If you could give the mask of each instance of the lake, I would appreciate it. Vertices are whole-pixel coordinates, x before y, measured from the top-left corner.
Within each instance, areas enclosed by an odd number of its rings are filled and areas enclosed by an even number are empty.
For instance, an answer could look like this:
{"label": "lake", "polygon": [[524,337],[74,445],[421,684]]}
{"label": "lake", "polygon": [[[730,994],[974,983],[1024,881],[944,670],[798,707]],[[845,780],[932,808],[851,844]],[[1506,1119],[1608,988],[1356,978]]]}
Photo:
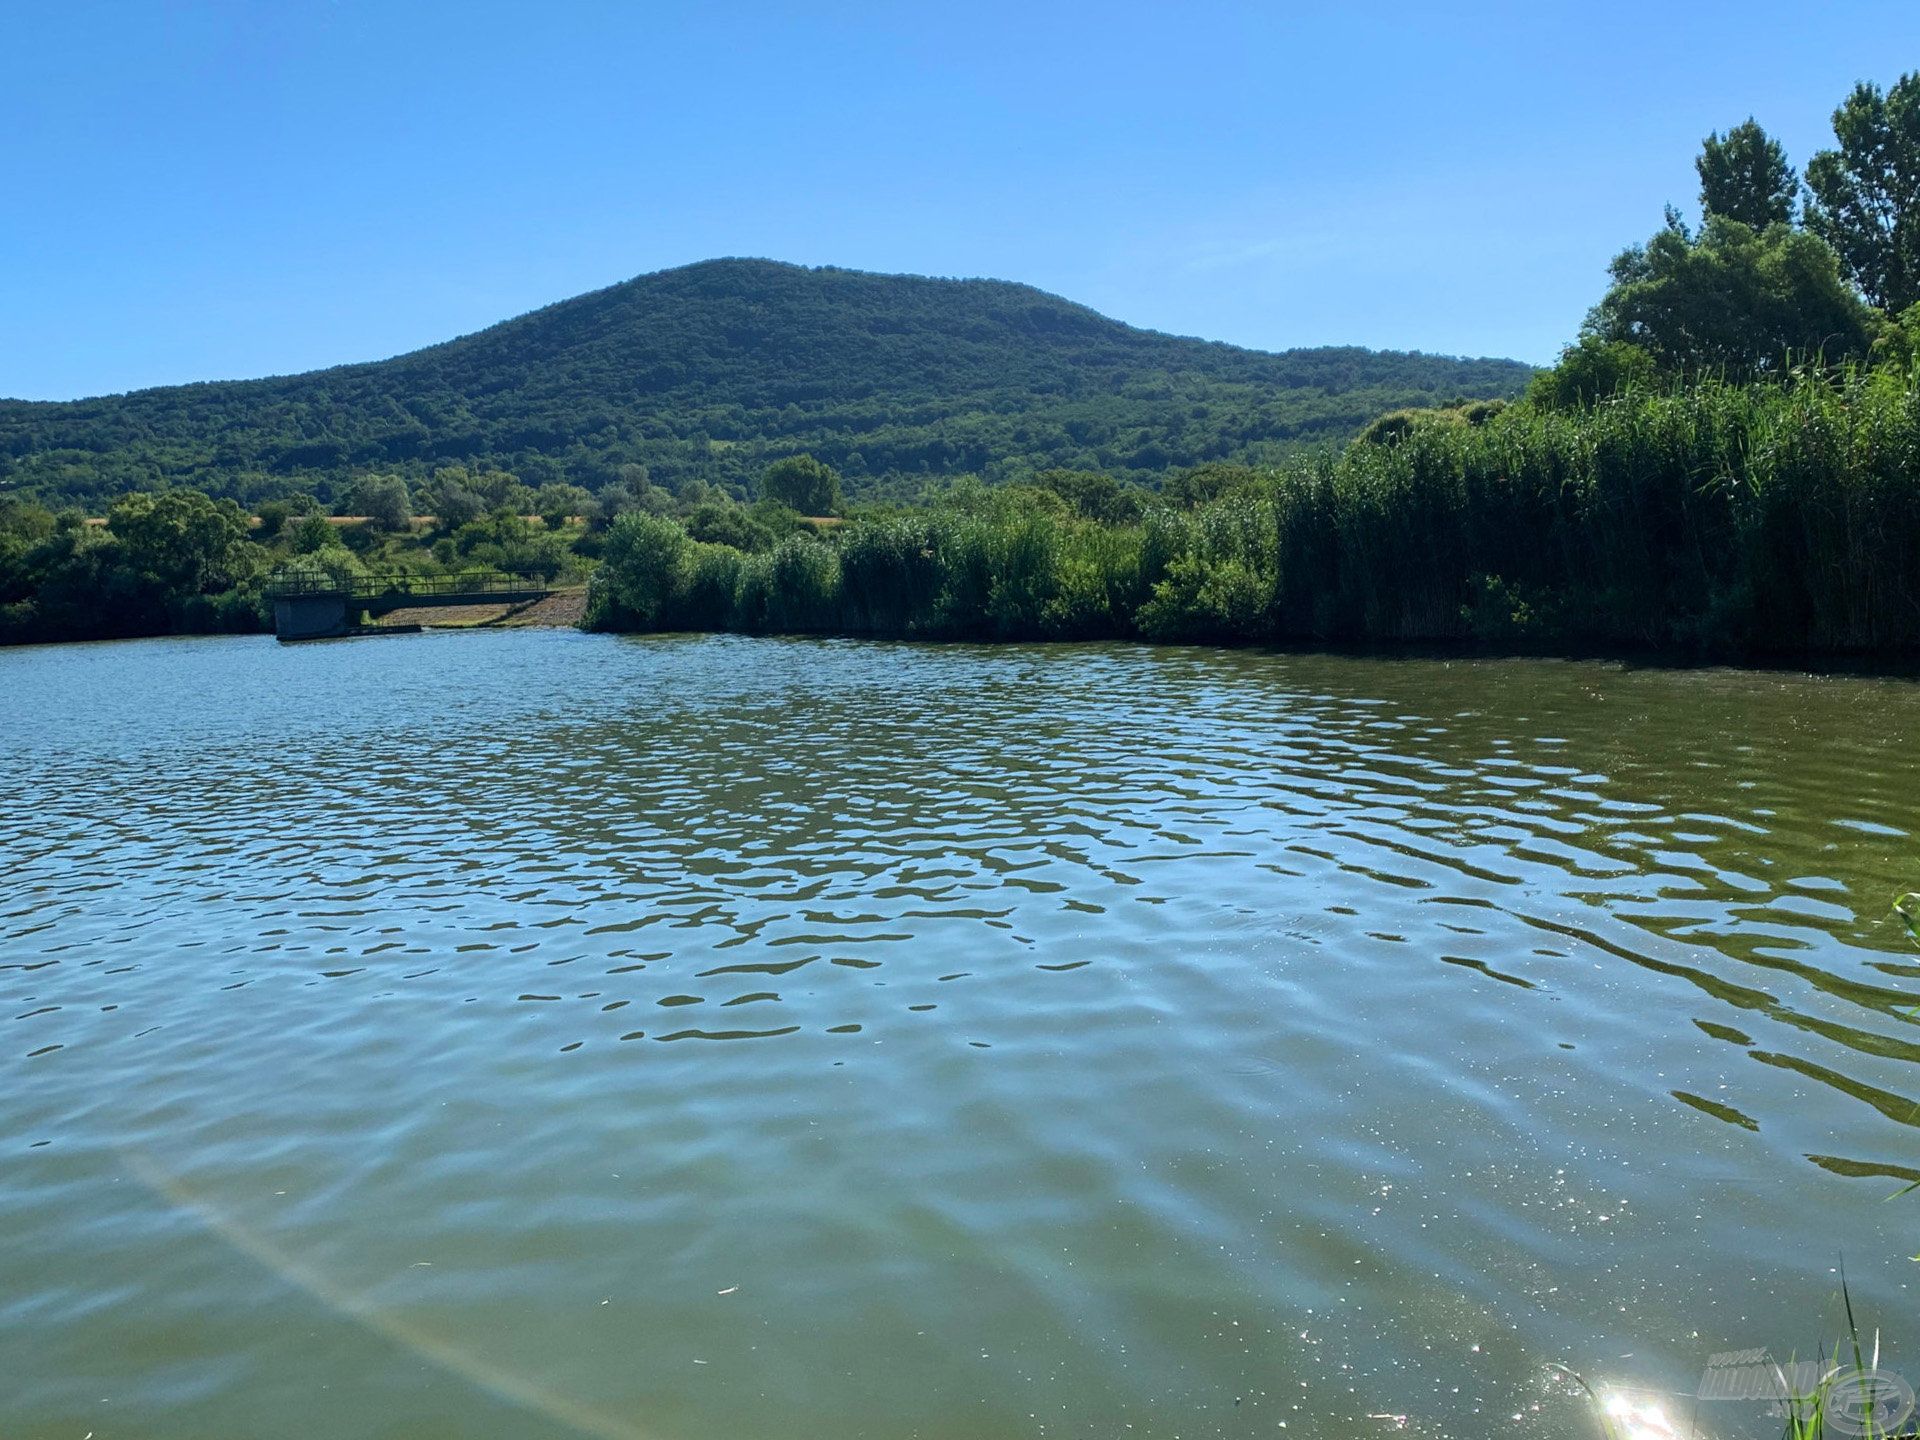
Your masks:
{"label": "lake", "polygon": [[[1919,1379],[1920,1195],[1889,1199],[1919,1168],[1920,955],[1888,913],[1895,892],[1920,887],[1920,685],[1894,680],[1556,662],[1357,658],[1171,648],[930,646],[516,631],[281,646],[255,636],[0,651],[6,855],[0,901],[0,1435],[18,1437],[893,1437],[1592,1436],[1592,1420],[1552,1361],[1602,1382],[1690,1393],[1716,1353],[1769,1345],[1782,1358],[1834,1342],[1842,1263],[1863,1325],[1885,1326],[1883,1363]],[[1757,1405],[1705,1402],[1715,1433],[1778,1433]]]}

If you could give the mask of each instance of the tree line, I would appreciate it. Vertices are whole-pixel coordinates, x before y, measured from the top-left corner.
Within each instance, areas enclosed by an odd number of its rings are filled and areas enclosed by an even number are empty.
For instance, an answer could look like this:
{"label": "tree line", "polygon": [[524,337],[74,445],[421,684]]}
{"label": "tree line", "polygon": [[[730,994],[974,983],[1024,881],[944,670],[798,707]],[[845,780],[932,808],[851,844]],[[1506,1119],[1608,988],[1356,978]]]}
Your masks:
{"label": "tree line", "polygon": [[644,466],[630,465],[598,495],[562,482],[532,487],[507,472],[442,466],[422,485],[392,474],[362,477],[340,495],[330,515],[313,495],[263,501],[250,514],[235,501],[184,488],[124,495],[97,518],[71,507],[58,511],[16,496],[0,496],[0,643],[262,630],[272,623],[265,591],[275,579],[322,575],[342,580],[373,571],[431,576],[474,572],[562,583],[583,581],[622,516],[657,517],[704,542],[760,551],[809,526],[801,513],[829,516],[842,506],[838,475],[810,457],[791,457],[771,467],[761,481],[762,498],[748,505],[697,483],[674,492],[653,484]]}
{"label": "tree line", "polygon": [[1530,372],[1521,364],[1333,347],[1269,354],[1138,330],[1023,285],[811,269],[762,261],[717,261],[649,275],[396,359],[285,378],[179,386],[56,404],[0,401],[0,488],[58,509],[69,503],[99,509],[123,492],[186,485],[251,506],[306,493],[333,507],[367,475],[395,475],[418,488],[449,467],[601,492],[638,464],[666,491],[699,484],[744,500],[768,463],[803,452],[819,457],[862,498],[909,498],[926,484],[968,472],[1014,481],[1046,468],[1098,468],[1148,483],[1209,460],[1271,461],[1300,446],[1344,437],[1382,410],[1458,397],[1516,395]]}

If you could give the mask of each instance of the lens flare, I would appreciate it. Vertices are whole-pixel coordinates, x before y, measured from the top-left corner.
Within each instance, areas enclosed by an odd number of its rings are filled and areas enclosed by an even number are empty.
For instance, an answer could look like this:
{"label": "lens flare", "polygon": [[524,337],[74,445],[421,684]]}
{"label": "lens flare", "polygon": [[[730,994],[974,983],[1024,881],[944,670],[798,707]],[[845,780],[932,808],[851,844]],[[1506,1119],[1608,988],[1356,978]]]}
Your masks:
{"label": "lens flare", "polygon": [[652,1440],[647,1434],[626,1421],[554,1391],[529,1378],[515,1374],[420,1325],[383,1310],[287,1252],[270,1239],[220,1211],[145,1154],[123,1151],[122,1155],[136,1179],[158,1196],[193,1216],[213,1234],[339,1314],[497,1398],[548,1418],[592,1440]]}

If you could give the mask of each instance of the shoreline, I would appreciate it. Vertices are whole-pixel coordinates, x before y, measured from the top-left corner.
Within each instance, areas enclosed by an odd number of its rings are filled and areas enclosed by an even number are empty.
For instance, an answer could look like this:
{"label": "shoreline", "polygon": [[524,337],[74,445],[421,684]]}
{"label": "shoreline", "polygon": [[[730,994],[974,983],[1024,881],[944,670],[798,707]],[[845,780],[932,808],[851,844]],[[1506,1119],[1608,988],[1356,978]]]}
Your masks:
{"label": "shoreline", "polygon": [[[562,631],[613,638],[683,638],[724,636],[747,640],[810,641],[992,650],[1003,648],[1070,650],[1094,647],[1255,652],[1277,656],[1477,663],[1499,661],[1610,665],[1633,671],[1734,671],[1762,675],[1791,675],[1920,681],[1920,653],[1889,654],[1705,652],[1685,655],[1662,651],[1592,647],[1527,648],[1431,641],[1334,643],[1270,641],[1156,640],[1134,635],[1063,639],[907,635],[853,631],[749,631],[710,629],[592,629],[564,616],[563,601],[584,612],[584,591],[565,591],[481,620],[447,624],[420,618],[433,612],[430,606],[392,614],[408,616],[404,623],[367,626],[360,634],[380,631],[438,633],[520,630]],[[253,637],[272,640],[271,630],[251,631],[189,631],[0,642],[0,653],[65,645],[99,645],[145,641]]]}

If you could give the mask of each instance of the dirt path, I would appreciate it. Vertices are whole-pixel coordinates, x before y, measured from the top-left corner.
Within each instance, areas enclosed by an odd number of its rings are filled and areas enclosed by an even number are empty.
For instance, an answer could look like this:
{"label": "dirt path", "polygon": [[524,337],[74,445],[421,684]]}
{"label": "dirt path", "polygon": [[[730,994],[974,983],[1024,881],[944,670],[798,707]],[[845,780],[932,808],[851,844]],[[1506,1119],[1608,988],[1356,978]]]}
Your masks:
{"label": "dirt path", "polygon": [[417,606],[398,609],[388,612],[373,623],[377,627],[419,626],[431,628],[470,628],[498,621],[514,607],[504,604],[480,605]]}
{"label": "dirt path", "polygon": [[586,594],[584,587],[557,590],[538,600],[517,604],[425,605],[396,609],[382,616],[375,624],[382,627],[415,626],[430,628],[570,628],[578,625],[585,612]]}
{"label": "dirt path", "polygon": [[557,591],[508,615],[499,622],[503,628],[539,627],[568,628],[577,626],[584,615],[587,594],[584,587]]}

